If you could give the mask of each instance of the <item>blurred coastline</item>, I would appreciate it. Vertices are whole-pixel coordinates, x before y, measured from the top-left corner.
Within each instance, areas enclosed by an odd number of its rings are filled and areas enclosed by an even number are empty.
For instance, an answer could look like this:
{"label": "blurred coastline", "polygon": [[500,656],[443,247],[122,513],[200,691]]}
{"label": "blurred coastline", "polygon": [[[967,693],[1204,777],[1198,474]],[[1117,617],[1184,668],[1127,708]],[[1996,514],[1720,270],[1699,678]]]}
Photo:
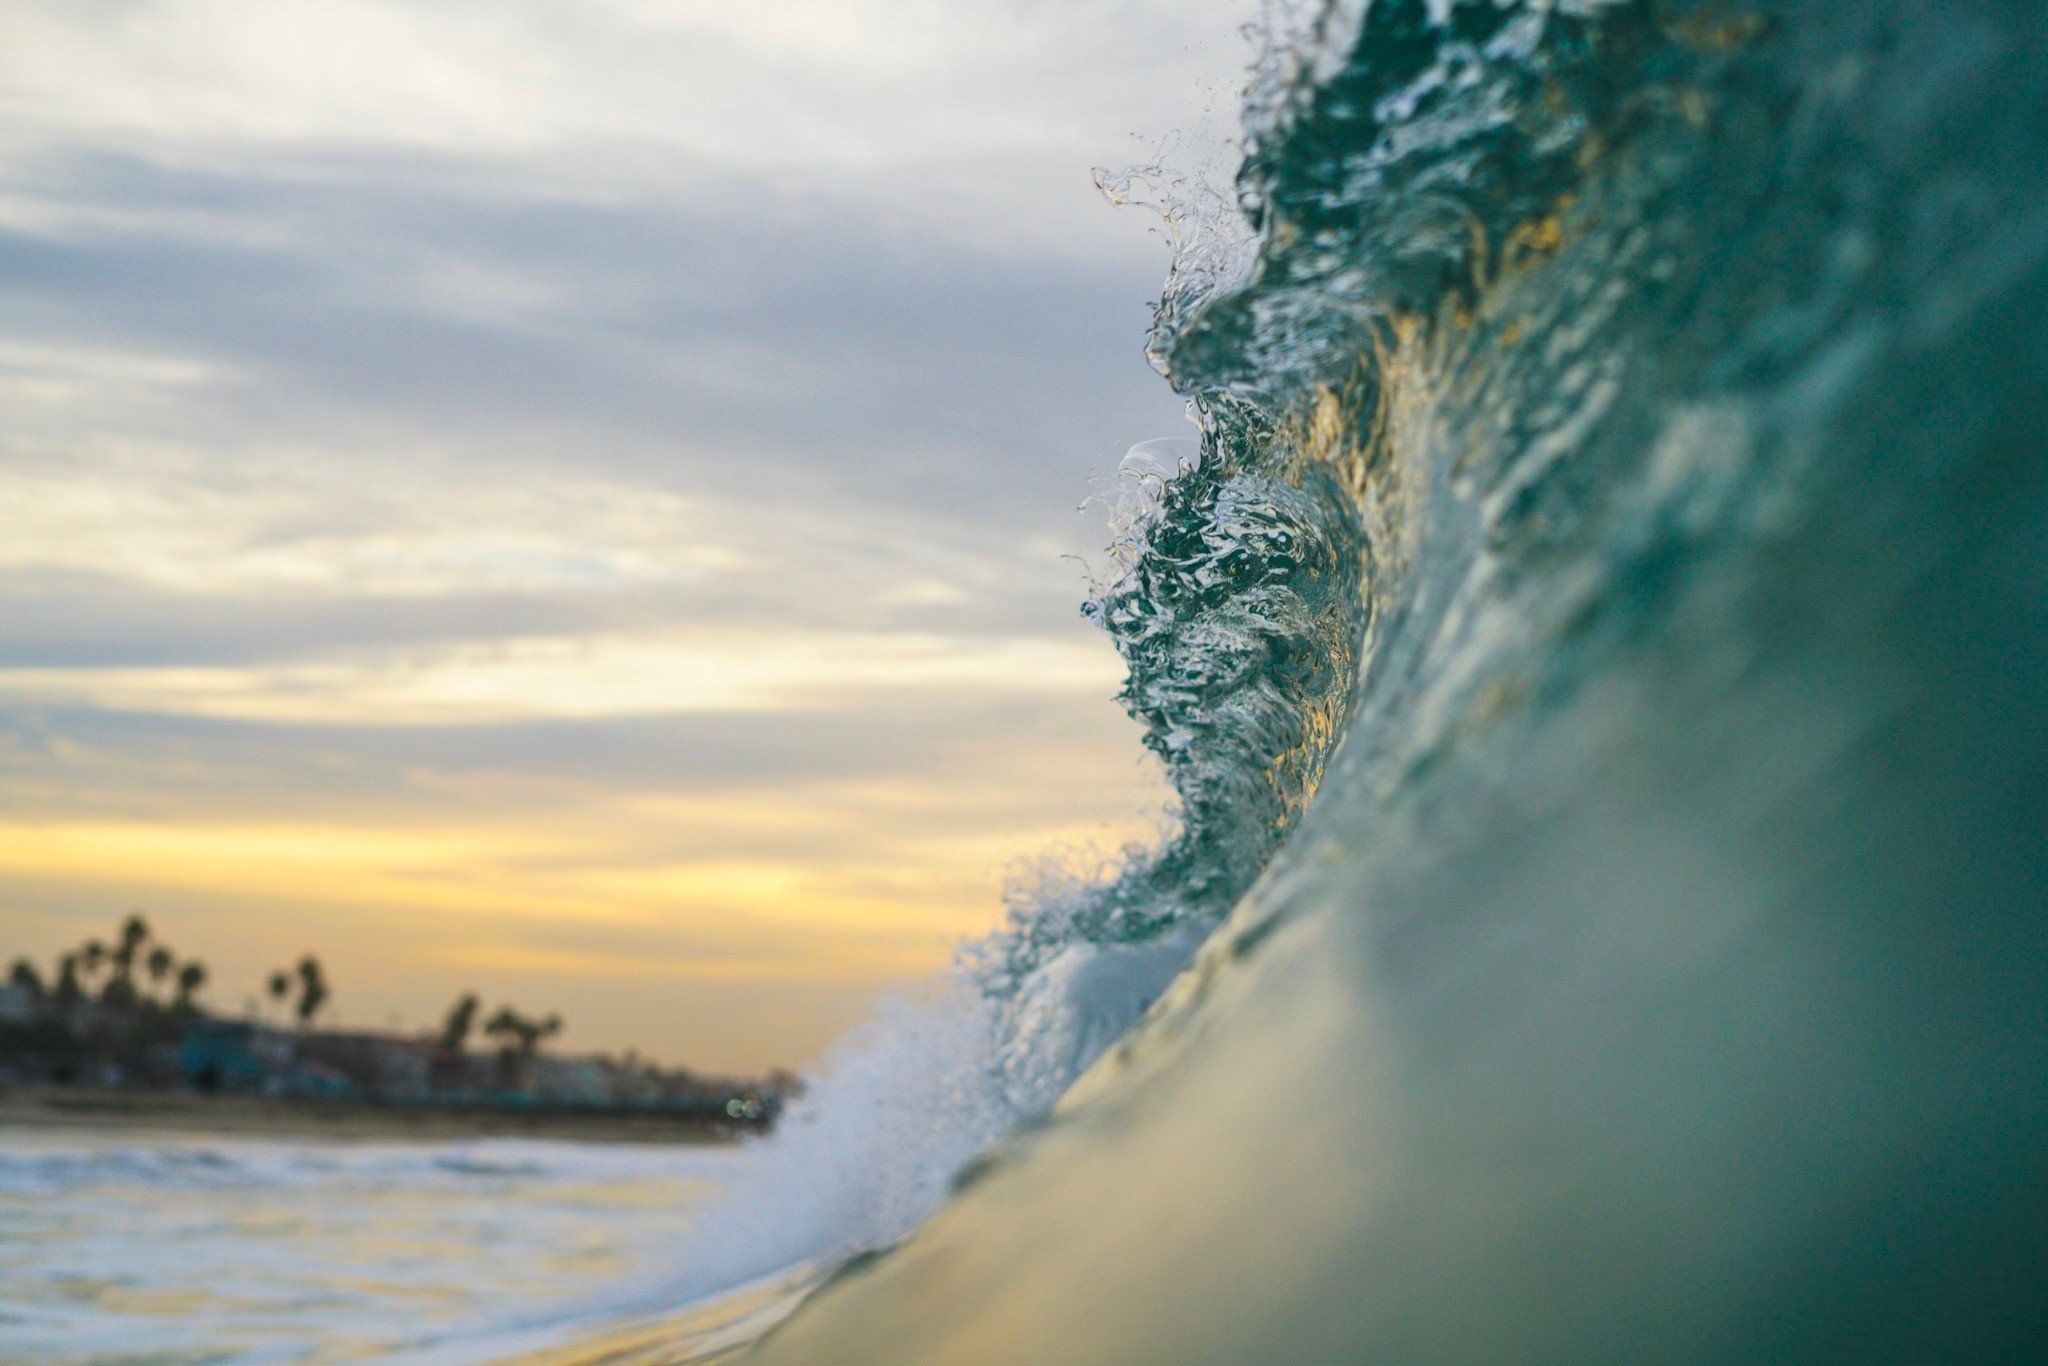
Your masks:
{"label": "blurred coastline", "polygon": [[636,1053],[553,1055],[542,1047],[565,1028],[559,1014],[530,1015],[505,1003],[489,1014],[476,992],[461,993],[437,1029],[414,1031],[318,1027],[334,991],[315,954],[271,974],[265,986],[276,1018],[226,1018],[209,1010],[200,997],[212,975],[205,962],[173,951],[139,913],[130,913],[110,940],[92,939],[60,957],[47,975],[29,958],[17,958],[0,990],[0,1126],[168,1130],[209,1134],[433,1140],[493,1137],[716,1142],[772,1127],[786,1099],[802,1089],[796,1075],[778,1070],[759,1078],[715,1076],[653,1063]]}
{"label": "blurred coastline", "polygon": [[0,1131],[85,1129],[151,1136],[184,1134],[311,1138],[345,1141],[434,1141],[482,1138],[540,1138],[594,1142],[729,1144],[766,1126],[738,1118],[566,1106],[512,1108],[504,1106],[401,1104],[359,1100],[205,1094],[186,1091],[107,1087],[35,1085],[0,1090]]}

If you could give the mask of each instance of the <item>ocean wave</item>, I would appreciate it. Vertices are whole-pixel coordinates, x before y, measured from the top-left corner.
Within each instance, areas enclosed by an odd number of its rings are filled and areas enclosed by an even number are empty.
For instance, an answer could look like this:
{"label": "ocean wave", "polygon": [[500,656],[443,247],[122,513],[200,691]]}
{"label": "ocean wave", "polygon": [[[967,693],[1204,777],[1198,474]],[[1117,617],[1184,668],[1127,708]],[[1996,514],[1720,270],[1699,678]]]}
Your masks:
{"label": "ocean wave", "polygon": [[989,1139],[1020,1121],[917,1236],[826,1289],[761,1349],[763,1362],[1026,1362],[2019,1359],[2039,1340],[2048,1046],[2044,738],[2048,241],[2048,21],[2037,6],[1854,0],[1785,5],[1629,0],[1379,0],[1306,9],[1255,75],[1236,197],[1245,241],[1174,272],[1149,347],[1201,425],[1194,459],[1140,451],[1119,542],[1088,609],[1131,664],[1124,700],[1180,793],[1180,828],[1106,877],[1020,893],[1007,929],[967,958]]}

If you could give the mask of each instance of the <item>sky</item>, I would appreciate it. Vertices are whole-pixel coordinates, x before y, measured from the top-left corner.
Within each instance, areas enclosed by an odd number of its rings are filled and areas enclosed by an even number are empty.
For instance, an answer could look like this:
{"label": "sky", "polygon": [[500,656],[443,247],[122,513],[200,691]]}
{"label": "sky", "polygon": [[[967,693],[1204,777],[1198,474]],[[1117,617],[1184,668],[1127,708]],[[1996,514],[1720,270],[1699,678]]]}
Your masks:
{"label": "sky", "polygon": [[134,909],[212,968],[211,1005],[239,1013],[268,970],[315,950],[326,961],[341,1022],[423,1027],[462,990],[567,1018],[565,1049],[623,1049],[715,1070],[806,1063],[887,993],[912,989],[1000,919],[1003,880],[1047,855],[1084,863],[1158,829],[1164,789],[1113,698],[1122,666],[1076,612],[1104,516],[1082,505],[1133,442],[1190,430],[1140,348],[1168,258],[1154,218],[1104,202],[1090,168],[1214,159],[1250,54],[1243,0],[13,0],[0,9],[0,955],[48,958]]}

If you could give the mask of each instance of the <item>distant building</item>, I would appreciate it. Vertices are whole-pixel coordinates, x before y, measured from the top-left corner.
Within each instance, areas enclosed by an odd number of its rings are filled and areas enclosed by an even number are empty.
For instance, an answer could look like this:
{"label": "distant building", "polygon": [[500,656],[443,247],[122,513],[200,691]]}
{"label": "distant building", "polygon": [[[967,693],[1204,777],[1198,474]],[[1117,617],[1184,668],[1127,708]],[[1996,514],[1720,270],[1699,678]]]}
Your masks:
{"label": "distant building", "polygon": [[541,1098],[555,1103],[594,1107],[611,1106],[617,1099],[613,1071],[603,1059],[591,1057],[537,1057],[529,1063],[529,1082]]}
{"label": "distant building", "polygon": [[265,1083],[277,1074],[275,1050],[262,1035],[268,1033],[252,1023],[205,1018],[195,1022],[186,1032],[179,1060],[179,1075],[189,1085],[202,1092],[255,1092],[267,1089]]}
{"label": "distant building", "polygon": [[341,1070],[313,1060],[295,1062],[284,1075],[281,1089],[286,1094],[299,1099],[328,1100],[352,1100],[361,1098],[363,1091],[355,1079]]}
{"label": "distant building", "polygon": [[429,1043],[399,1038],[386,1038],[376,1055],[375,1089],[378,1095],[389,1100],[412,1102],[424,1101],[433,1095],[434,1047]]}

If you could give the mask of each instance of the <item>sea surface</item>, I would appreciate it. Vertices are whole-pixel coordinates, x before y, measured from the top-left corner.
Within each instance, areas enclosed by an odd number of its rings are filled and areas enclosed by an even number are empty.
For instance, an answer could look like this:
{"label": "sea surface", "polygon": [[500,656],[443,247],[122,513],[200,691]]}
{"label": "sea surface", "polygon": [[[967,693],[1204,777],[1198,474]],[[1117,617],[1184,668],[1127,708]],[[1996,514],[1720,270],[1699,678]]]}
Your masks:
{"label": "sea surface", "polygon": [[535,1327],[616,1315],[622,1290],[657,1274],[693,1222],[695,1210],[746,1160],[741,1150],[503,1139],[418,1144],[0,1130],[0,1362],[17,1363],[326,1362],[364,1359],[456,1341],[473,1348]]}
{"label": "sea surface", "polygon": [[[1114,546],[1086,607],[1130,665],[1124,700],[1179,793],[1174,832],[1107,871],[1050,872],[1013,890],[1008,927],[964,951],[951,979],[848,1039],[779,1128],[664,1244],[677,1191],[602,1215],[537,1201],[482,1257],[547,1283],[564,1221],[627,1265],[654,1248],[665,1280],[637,1303],[703,1314],[798,1267],[830,1277],[751,1349],[762,1366],[1156,1366],[2037,1361],[2048,1338],[2048,92],[2048,7],[2034,0],[1341,0],[1265,8],[1235,176],[1105,179],[1117,198],[1160,205],[1180,249],[1147,344],[1195,423],[1132,449],[1115,503]],[[737,1343],[596,1316],[548,1361],[708,1361]]]}

